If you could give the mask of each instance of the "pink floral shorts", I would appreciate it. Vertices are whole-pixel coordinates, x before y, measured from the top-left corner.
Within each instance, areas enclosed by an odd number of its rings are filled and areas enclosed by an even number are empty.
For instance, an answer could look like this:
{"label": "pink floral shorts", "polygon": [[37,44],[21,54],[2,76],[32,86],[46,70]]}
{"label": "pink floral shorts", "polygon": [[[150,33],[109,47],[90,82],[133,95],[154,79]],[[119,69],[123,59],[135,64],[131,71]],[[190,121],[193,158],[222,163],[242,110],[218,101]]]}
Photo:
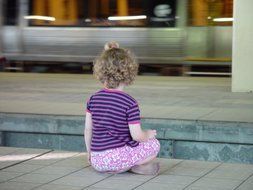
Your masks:
{"label": "pink floral shorts", "polygon": [[160,149],[160,144],[158,140],[156,139],[152,139],[145,142],[140,142],[138,146],[136,147],[125,146],[123,147],[112,149],[107,150],[99,152],[91,152],[91,164],[95,170],[99,171],[100,172],[121,172],[126,171],[130,169],[134,166],[141,162],[149,157],[157,155]]}

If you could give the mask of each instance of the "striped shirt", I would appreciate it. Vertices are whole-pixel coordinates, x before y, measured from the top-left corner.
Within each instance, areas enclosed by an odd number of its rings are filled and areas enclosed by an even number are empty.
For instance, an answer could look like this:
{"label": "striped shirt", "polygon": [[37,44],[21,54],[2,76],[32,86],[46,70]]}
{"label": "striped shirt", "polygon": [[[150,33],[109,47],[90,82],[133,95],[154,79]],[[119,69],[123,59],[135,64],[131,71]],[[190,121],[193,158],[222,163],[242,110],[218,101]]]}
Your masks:
{"label": "striped shirt", "polygon": [[138,104],[136,100],[129,95],[122,91],[109,89],[103,89],[91,96],[87,103],[87,112],[91,113],[92,117],[92,132],[91,151],[102,151],[115,148],[122,147],[126,145],[133,147],[138,146],[138,142],[133,140],[130,134],[129,124],[135,124],[140,123],[140,112]]}

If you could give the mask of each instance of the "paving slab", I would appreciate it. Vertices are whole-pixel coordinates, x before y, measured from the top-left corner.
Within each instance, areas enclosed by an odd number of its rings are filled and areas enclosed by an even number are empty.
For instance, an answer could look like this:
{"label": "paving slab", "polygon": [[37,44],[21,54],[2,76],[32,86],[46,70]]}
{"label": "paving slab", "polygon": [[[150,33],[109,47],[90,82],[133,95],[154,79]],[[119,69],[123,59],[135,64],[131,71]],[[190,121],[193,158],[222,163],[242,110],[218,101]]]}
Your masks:
{"label": "paving slab", "polygon": [[62,161],[66,159],[74,156],[75,155],[80,154],[76,152],[72,152],[60,151],[55,150],[52,152],[50,152],[46,154],[42,155],[38,157],[36,157],[30,160],[26,161],[26,164],[35,165],[42,165],[46,166],[54,164],[57,162]]}
{"label": "paving slab", "polygon": [[243,183],[239,186],[238,186],[236,190],[247,190],[252,189],[253,185],[253,175],[251,175],[248,179],[243,182],[245,183]]}
{"label": "paving slab", "polygon": [[130,190],[135,188],[143,184],[143,182],[139,181],[135,181],[131,180],[131,182],[127,180],[121,180],[106,178],[108,179],[106,179],[95,184],[90,187],[101,188],[105,188],[119,190]]}
{"label": "paving slab", "polygon": [[32,183],[43,184],[48,183],[65,175],[63,174],[44,174],[28,173],[30,174],[26,174],[19,177],[17,177],[9,181],[23,182],[30,183]]}
{"label": "paving slab", "polygon": [[185,186],[185,185],[178,184],[172,183],[169,184],[157,183],[148,182],[136,188],[136,190],[155,190],[153,189],[158,190],[166,190],[170,189],[177,190],[183,190]]}
{"label": "paving slab", "polygon": [[58,185],[52,184],[51,184],[48,184],[41,186],[35,189],[38,190],[80,190],[84,188],[76,186]]}
{"label": "paving slab", "polygon": [[207,168],[199,168],[188,166],[184,167],[186,166],[178,166],[176,167],[171,169],[164,173],[164,174],[173,175],[190,176],[194,176],[199,177],[204,175],[208,173],[211,169]]}
{"label": "paving slab", "polygon": [[10,172],[14,172],[23,173],[23,174],[32,172],[38,169],[43,168],[43,165],[33,165],[22,163],[18,164],[12,166],[8,166],[7,168],[1,170],[1,171]]}
{"label": "paving slab", "polygon": [[19,148],[15,149],[15,148],[10,149],[9,147],[1,147],[0,152],[0,156],[8,155],[8,154],[16,152]]}
{"label": "paving slab", "polygon": [[45,167],[44,167],[33,172],[31,173],[38,174],[60,174],[64,175],[69,174],[75,171],[80,170],[74,167],[70,167],[66,166],[67,167],[57,166],[47,166]]}
{"label": "paving slab", "polygon": [[0,171],[0,182],[4,182],[17,177],[23,175],[23,173],[10,172]]}
{"label": "paving slab", "polygon": [[7,182],[1,183],[0,186],[1,184],[0,189],[3,190],[29,190],[34,189],[34,188],[39,186],[40,184],[31,183],[21,182],[9,181]]}
{"label": "paving slab", "polygon": [[217,189],[221,187],[225,190],[229,190],[234,189],[240,184],[241,184],[242,181],[240,180],[222,179],[217,179],[204,177],[200,179],[192,184],[191,185],[190,187],[196,187],[204,189],[206,188],[213,189],[217,188]]}
{"label": "paving slab", "polygon": [[[252,190],[253,184],[253,165],[247,164],[233,164],[214,162],[168,159],[156,159],[155,161],[160,163],[161,169],[158,175],[139,175],[128,172],[120,174],[109,174],[96,172],[87,162],[85,153],[75,152],[52,151],[26,161],[24,161],[15,165],[11,165],[4,169],[0,169],[0,190],[82,190],[135,190],[165,190],[169,189],[178,190]],[[16,148],[8,147],[0,147],[1,150],[11,157],[15,155]],[[47,159],[52,158],[57,154],[59,159],[49,165],[42,162],[47,162]],[[22,152],[38,152],[41,150],[23,148]],[[38,160],[41,156],[40,165],[37,165],[32,162],[34,159]],[[61,163],[60,166],[56,163]],[[77,163],[74,165],[70,164]]]}
{"label": "paving slab", "polygon": [[4,147],[0,149],[0,152],[2,152],[2,154],[0,157],[0,169],[3,169],[9,166],[18,164],[31,159],[34,158],[49,152],[52,150],[38,149],[33,149],[17,148],[13,148],[13,150],[8,150],[8,148]]}
{"label": "paving slab", "polygon": [[253,169],[253,165],[248,165],[234,164],[230,164],[224,163],[208,174],[207,173],[206,177],[211,178],[226,179],[237,180],[241,180],[246,179],[252,175]]}

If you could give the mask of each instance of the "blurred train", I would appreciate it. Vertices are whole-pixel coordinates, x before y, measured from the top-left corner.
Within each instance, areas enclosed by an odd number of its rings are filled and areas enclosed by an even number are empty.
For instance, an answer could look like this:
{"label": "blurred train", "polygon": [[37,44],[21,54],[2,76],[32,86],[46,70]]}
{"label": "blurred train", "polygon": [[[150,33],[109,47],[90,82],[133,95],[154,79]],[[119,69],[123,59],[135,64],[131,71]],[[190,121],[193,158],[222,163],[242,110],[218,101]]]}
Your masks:
{"label": "blurred train", "polygon": [[101,52],[104,44],[109,41],[117,41],[123,47],[131,49],[136,55],[140,63],[147,64],[168,65],[183,65],[187,64],[191,65],[195,64],[206,65],[225,65],[229,66],[231,63],[232,45],[232,23],[225,20],[216,23],[215,18],[227,17],[232,17],[232,0],[155,0],[56,0],[52,1],[44,0],[1,0],[0,7],[2,15],[0,25],[0,52],[10,61],[55,62],[64,62],[87,63],[92,62],[99,52]]}

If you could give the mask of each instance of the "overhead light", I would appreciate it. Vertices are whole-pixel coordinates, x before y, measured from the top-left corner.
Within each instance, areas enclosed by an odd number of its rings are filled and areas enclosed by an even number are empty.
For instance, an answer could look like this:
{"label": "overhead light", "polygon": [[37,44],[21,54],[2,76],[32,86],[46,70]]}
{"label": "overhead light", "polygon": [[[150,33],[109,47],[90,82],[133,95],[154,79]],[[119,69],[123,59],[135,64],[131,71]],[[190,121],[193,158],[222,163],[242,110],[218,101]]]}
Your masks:
{"label": "overhead light", "polygon": [[235,19],[231,18],[227,17],[229,18],[214,18],[213,21],[216,22],[231,22]]}
{"label": "overhead light", "polygon": [[135,16],[112,16],[108,17],[108,20],[114,21],[119,20],[134,20],[145,19],[148,17],[145,15],[139,15]]}
{"label": "overhead light", "polygon": [[88,18],[87,19],[86,17],[85,22],[91,22],[92,20]]}
{"label": "overhead light", "polygon": [[34,15],[30,15],[28,16],[24,16],[24,19],[30,19],[28,20],[32,19],[39,20],[51,21],[55,21],[56,20],[55,17],[46,16]]}

